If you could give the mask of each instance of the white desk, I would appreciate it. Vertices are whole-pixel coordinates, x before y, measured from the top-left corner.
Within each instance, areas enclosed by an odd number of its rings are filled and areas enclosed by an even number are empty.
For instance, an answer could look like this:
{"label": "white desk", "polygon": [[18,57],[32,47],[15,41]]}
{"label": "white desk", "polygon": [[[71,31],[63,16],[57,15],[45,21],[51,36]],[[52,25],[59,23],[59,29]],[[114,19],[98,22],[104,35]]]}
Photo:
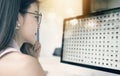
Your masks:
{"label": "white desk", "polygon": [[47,75],[48,76],[120,76],[120,75],[113,74],[101,71],[94,70],[86,68],[84,68],[77,66],[72,65],[63,63],[60,63],[60,57],[52,56],[54,57],[42,57],[40,58],[40,62],[44,70],[48,72]]}

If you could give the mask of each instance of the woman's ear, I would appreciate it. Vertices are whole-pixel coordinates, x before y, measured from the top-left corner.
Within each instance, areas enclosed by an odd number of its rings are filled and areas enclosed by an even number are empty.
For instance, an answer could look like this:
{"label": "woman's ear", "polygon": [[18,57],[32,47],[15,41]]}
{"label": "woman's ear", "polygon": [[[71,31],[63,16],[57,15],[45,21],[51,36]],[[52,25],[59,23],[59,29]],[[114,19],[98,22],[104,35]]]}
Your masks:
{"label": "woman's ear", "polygon": [[24,19],[23,15],[19,13],[18,16],[17,24],[18,23],[21,25],[23,25],[24,21]]}
{"label": "woman's ear", "polygon": [[19,22],[17,20],[16,29],[16,30],[20,29],[20,25],[21,26]]}
{"label": "woman's ear", "polygon": [[18,19],[16,23],[16,30],[19,30],[21,25],[23,25],[23,18],[21,14],[19,12],[18,17]]}

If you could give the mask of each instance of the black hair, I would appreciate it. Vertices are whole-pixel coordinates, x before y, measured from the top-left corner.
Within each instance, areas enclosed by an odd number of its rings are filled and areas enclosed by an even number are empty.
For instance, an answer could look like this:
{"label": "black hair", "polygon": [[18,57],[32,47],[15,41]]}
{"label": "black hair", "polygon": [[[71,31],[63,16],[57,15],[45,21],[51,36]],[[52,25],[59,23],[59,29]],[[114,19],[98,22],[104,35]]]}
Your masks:
{"label": "black hair", "polygon": [[21,3],[20,8],[20,12],[23,16],[25,14],[27,10],[30,6],[31,3],[37,3],[38,7],[39,5],[39,1],[37,0],[22,0]]}
{"label": "black hair", "polygon": [[16,25],[16,24],[18,17],[18,13],[25,14],[25,13],[21,11],[26,11],[30,6],[32,3],[36,2],[37,4],[38,0],[0,0],[0,51],[6,48],[7,46],[13,38],[14,36]]}
{"label": "black hair", "polygon": [[30,52],[30,50],[33,50],[33,45],[32,45],[28,43],[23,43],[23,44],[20,49],[22,53],[31,55],[32,56],[32,54]]}

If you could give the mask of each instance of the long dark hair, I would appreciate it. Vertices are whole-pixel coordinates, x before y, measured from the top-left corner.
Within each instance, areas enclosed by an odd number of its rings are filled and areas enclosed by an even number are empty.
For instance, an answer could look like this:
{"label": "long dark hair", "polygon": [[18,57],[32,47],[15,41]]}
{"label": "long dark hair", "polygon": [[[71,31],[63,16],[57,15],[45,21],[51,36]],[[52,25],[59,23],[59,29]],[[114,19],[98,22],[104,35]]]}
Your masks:
{"label": "long dark hair", "polygon": [[4,50],[13,38],[15,31],[16,24],[18,17],[18,13],[22,13],[20,14],[24,15],[26,14],[22,11],[27,11],[27,10],[30,6],[32,3],[36,2],[37,4],[38,0],[0,0],[0,52],[3,48]]}

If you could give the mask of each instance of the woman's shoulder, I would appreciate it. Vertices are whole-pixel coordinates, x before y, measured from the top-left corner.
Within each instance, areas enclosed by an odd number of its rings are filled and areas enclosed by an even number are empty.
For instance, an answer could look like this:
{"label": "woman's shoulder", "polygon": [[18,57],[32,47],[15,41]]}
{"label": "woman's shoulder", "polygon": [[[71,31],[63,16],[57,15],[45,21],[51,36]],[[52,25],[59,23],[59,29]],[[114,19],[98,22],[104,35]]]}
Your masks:
{"label": "woman's shoulder", "polygon": [[[36,59],[31,56],[17,52],[11,52],[9,53],[8,53],[1,58],[0,61],[10,62],[15,63],[13,62],[17,63],[15,62],[23,63],[34,61],[36,61]],[[24,61],[25,62],[23,62],[23,61]]]}
{"label": "woman's shoulder", "polygon": [[11,52],[13,53],[9,53],[3,56],[0,60],[0,67],[2,64],[6,66],[3,67],[8,66],[15,68],[13,67],[16,66],[19,68],[19,65],[21,67],[26,65],[27,66],[31,65],[28,63],[38,63],[38,61],[34,58],[28,55],[26,55],[21,53],[15,52]]}
{"label": "woman's shoulder", "polygon": [[[20,53],[14,52],[15,53],[11,53],[3,57],[0,61],[0,68],[4,68],[2,70],[4,69],[8,72],[10,72],[10,75],[13,71],[13,75],[16,76],[44,76],[44,74],[43,70],[38,61],[38,60],[31,56]],[[5,76],[7,76],[6,74]]]}

